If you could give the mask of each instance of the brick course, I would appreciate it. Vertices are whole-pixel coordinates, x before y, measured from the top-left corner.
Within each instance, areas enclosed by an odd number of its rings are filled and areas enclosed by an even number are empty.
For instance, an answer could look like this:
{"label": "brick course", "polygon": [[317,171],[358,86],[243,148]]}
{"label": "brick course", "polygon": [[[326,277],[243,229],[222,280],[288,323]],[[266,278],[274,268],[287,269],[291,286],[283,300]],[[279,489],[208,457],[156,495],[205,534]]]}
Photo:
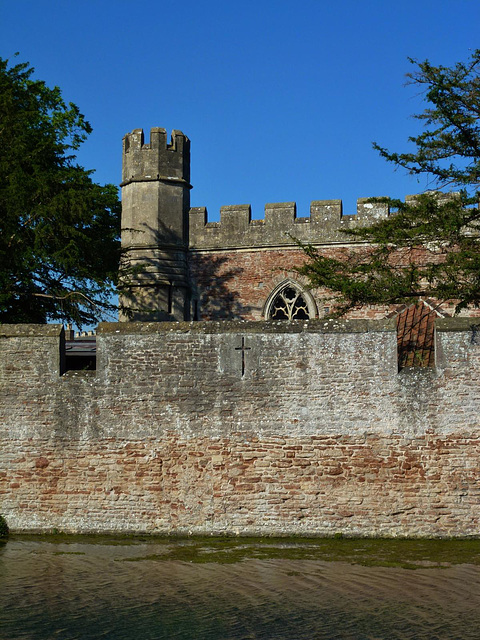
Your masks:
{"label": "brick course", "polygon": [[[478,535],[479,522],[479,466],[480,350],[470,320],[438,320],[436,370],[397,370],[395,325],[393,321],[364,321],[285,323],[139,323],[99,325],[97,371],[60,374],[61,327],[0,326],[0,510],[13,530],[46,531],[188,533],[401,535],[430,536]],[[239,348],[242,336],[246,347],[244,376]]]}
{"label": "brick course", "polygon": [[[258,250],[203,251],[191,252],[189,256],[191,277],[195,285],[193,295],[200,300],[200,316],[202,320],[234,319],[257,320],[265,319],[263,314],[264,306],[273,290],[286,279],[292,279],[306,285],[294,269],[305,264],[305,254],[300,248],[265,248]],[[373,307],[367,306],[350,314],[351,318],[383,319],[391,309],[380,306]],[[311,292],[315,299],[317,307],[317,317],[324,317],[326,307],[332,309],[332,300],[323,292],[315,290]],[[325,256],[340,258],[346,248],[341,246],[331,247],[319,248]]]}

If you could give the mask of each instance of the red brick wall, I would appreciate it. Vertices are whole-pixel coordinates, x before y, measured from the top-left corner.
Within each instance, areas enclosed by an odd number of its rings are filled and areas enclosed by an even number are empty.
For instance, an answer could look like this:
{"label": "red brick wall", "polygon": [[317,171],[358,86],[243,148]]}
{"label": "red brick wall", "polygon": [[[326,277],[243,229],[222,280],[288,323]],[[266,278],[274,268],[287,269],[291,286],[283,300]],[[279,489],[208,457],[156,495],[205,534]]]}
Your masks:
{"label": "red brick wall", "polygon": [[[291,278],[303,286],[307,283],[293,269],[302,266],[306,259],[303,251],[296,248],[235,249],[220,251],[191,252],[189,256],[192,279],[196,287],[194,295],[200,302],[200,320],[227,319],[265,320],[262,314],[265,303],[275,287],[287,278]],[[351,312],[348,317],[353,318],[380,319],[400,309],[402,305],[386,306],[367,306]],[[315,290],[311,291],[316,303],[319,317],[324,317],[326,308],[331,309],[334,302],[322,291]],[[331,246],[321,248],[322,253],[330,257],[340,258],[347,248],[339,245]],[[454,315],[454,304],[441,304],[441,310],[448,315]],[[470,309],[463,314],[472,317],[480,317],[480,309]],[[363,247],[358,247],[357,251],[365,251]]]}
{"label": "red brick wall", "polygon": [[[231,319],[240,318],[248,320],[264,320],[262,313],[267,299],[276,286],[286,279],[291,278],[303,285],[305,281],[293,270],[305,263],[305,255],[302,250],[295,248],[278,249],[244,250],[232,250],[209,252],[191,252],[190,257],[190,267],[192,276],[200,302],[200,319],[207,320],[227,318]],[[375,307],[367,307],[350,315],[356,318],[383,318],[388,312],[387,308]],[[317,305],[319,317],[323,317],[326,307],[331,308],[333,302],[317,291],[311,291]],[[340,257],[344,249],[340,247],[324,248],[324,253],[332,257]]]}
{"label": "red brick wall", "polygon": [[412,439],[396,435],[339,436],[335,435],[245,437],[243,433],[216,439],[204,436],[186,437],[174,432],[165,432],[162,437],[127,441],[116,438],[59,442],[26,440],[16,452],[17,442],[2,443],[2,456],[9,458],[9,467],[1,472],[3,511],[14,528],[36,530],[149,532],[164,533],[222,533],[330,535],[334,534],[378,536],[382,535],[449,536],[478,535],[478,477],[480,438],[472,434],[468,436],[424,434]]}

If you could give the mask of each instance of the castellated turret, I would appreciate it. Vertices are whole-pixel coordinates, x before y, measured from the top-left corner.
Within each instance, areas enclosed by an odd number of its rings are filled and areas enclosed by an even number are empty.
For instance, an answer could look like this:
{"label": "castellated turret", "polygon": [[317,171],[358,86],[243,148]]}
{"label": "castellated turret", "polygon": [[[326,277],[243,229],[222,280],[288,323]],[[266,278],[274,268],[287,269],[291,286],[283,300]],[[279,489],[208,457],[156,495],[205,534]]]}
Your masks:
{"label": "castellated turret", "polygon": [[169,145],[166,130],[162,128],[151,128],[150,143],[145,144],[143,129],[136,129],[123,138],[122,210],[122,253],[120,306],[131,310],[130,316],[120,311],[120,320],[152,321],[157,320],[186,320],[189,315],[189,286],[187,266],[188,234],[188,220],[190,204],[190,140],[180,131],[173,130]]}

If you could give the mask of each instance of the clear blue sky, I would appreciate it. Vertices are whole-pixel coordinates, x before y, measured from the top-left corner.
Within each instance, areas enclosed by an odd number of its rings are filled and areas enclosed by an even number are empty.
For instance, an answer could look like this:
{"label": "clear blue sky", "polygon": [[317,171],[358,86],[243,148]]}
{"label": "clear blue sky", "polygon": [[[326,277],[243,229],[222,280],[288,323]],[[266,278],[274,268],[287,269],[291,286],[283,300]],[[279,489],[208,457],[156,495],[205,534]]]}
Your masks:
{"label": "clear blue sky", "polygon": [[21,61],[28,61],[36,68],[36,77],[61,87],[65,100],[76,102],[95,130],[78,155],[84,167],[96,169],[96,181],[120,183],[122,135],[135,128],[158,126],[181,130],[192,139],[192,206],[207,206],[210,220],[218,219],[220,205],[251,203],[254,217],[262,217],[265,202],[297,201],[298,215],[308,215],[310,200],[343,198],[345,213],[354,213],[355,198],[382,195],[401,197],[426,187],[381,160],[371,146],[373,139],[393,150],[406,150],[406,138],[419,126],[409,116],[425,107],[414,87],[405,87],[405,75],[411,68],[406,57],[447,65],[466,59],[480,44],[480,2],[476,0],[401,0],[327,0],[243,0],[239,2],[199,0],[0,0],[0,57],[7,58],[19,50]]}

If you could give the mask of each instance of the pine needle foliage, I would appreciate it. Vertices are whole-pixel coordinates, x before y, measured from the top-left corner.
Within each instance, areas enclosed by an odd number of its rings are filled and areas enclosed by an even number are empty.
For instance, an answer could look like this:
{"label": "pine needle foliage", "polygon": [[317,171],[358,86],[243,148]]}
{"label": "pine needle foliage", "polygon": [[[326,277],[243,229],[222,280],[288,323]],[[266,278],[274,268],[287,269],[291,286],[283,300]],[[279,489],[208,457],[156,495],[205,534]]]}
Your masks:
{"label": "pine needle foliage", "polygon": [[422,62],[410,61],[417,69],[408,76],[410,82],[424,89],[424,98],[429,106],[421,113],[414,116],[424,125],[422,133],[408,139],[415,149],[408,153],[392,153],[374,142],[374,147],[387,160],[415,175],[425,174],[433,190],[403,201],[385,198],[376,201],[387,202],[395,213],[368,226],[346,231],[350,241],[359,244],[336,259],[323,256],[315,247],[302,245],[308,260],[298,271],[309,279],[311,287],[327,289],[336,300],[336,313],[340,315],[352,309],[367,305],[409,303],[424,297],[454,304],[457,313],[467,307],[480,307],[480,215],[478,206],[480,181],[480,50],[476,50],[467,63],[457,63],[452,67],[434,66],[428,61]]}
{"label": "pine needle foliage", "polygon": [[31,78],[35,70],[27,63],[11,65],[9,61],[0,58],[0,323],[61,321],[73,322],[80,326],[95,323],[115,308],[111,301],[117,276],[120,251],[120,207],[117,188],[113,185],[102,186],[93,182],[92,172],[77,164],[75,153],[91,131],[91,127],[74,103],[65,103],[58,87],[49,88],[43,81]]}

